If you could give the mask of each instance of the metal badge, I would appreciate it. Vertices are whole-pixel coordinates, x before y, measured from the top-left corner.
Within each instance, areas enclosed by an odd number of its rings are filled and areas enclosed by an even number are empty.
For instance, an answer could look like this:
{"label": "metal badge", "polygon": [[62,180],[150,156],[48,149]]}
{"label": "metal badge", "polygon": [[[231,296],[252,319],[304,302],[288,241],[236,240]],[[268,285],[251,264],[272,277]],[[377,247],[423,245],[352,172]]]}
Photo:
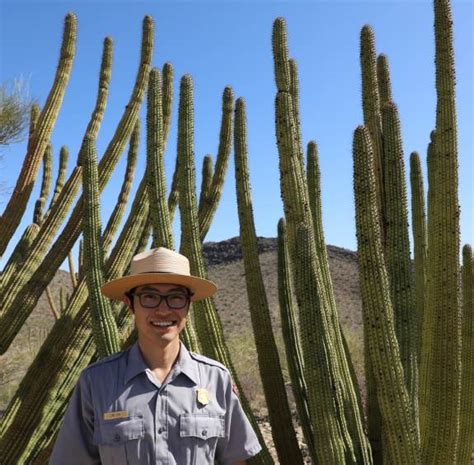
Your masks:
{"label": "metal badge", "polygon": [[203,405],[207,405],[209,402],[209,392],[204,388],[200,388],[198,389],[197,390],[197,399],[199,403]]}

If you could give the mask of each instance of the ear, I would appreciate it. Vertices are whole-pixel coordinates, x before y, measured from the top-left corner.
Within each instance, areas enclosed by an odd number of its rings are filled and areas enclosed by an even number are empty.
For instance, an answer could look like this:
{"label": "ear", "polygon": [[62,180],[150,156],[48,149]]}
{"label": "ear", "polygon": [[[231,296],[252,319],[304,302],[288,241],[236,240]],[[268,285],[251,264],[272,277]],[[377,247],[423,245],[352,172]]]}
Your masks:
{"label": "ear", "polygon": [[122,300],[127,305],[128,309],[131,314],[134,314],[133,303],[129,296],[125,295],[124,296]]}

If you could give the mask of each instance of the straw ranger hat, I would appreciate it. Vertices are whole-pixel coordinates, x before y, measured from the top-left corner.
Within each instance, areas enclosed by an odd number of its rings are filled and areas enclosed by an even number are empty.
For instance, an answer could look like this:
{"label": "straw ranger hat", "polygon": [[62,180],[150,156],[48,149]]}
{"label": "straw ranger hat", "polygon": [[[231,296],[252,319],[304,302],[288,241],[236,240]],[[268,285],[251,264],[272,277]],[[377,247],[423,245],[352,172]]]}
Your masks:
{"label": "straw ranger hat", "polygon": [[126,293],[135,287],[147,284],[176,284],[189,288],[192,293],[191,301],[196,301],[209,297],[215,293],[217,286],[212,281],[196,277],[190,275],[190,269],[189,260],[184,256],[176,252],[162,247],[141,253],[133,257],[129,275],[111,281],[104,284],[101,289],[102,293],[106,296],[112,299],[121,301]]}

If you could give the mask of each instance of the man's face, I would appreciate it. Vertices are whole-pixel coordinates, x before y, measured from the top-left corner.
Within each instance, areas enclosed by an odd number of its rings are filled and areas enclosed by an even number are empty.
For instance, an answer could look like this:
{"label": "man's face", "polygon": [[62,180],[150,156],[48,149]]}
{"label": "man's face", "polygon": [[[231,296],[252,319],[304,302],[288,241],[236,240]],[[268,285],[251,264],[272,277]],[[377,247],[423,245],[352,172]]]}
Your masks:
{"label": "man's face", "polygon": [[[183,286],[172,284],[149,284],[137,287],[133,292],[133,312],[135,316],[135,322],[139,339],[145,339],[152,343],[165,344],[169,343],[178,338],[180,332],[184,329],[187,319],[186,319],[189,307],[189,290]],[[126,297],[126,302],[130,305],[132,302]],[[181,307],[185,304],[183,308],[173,308],[176,307]]]}

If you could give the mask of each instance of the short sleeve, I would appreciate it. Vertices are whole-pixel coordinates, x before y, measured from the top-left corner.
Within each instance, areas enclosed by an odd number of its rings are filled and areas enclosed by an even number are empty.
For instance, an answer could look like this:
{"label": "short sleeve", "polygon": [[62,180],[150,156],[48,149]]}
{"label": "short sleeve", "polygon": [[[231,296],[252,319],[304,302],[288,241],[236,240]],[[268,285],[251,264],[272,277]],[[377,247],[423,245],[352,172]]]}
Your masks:
{"label": "short sleeve", "polygon": [[94,421],[94,412],[91,400],[90,387],[88,380],[87,372],[83,372],[74,390],[64,417],[63,423],[57,438],[49,463],[49,465],[97,465],[101,464],[98,449],[93,443]]}
{"label": "short sleeve", "polygon": [[239,399],[233,389],[232,382],[230,375],[226,373],[225,393],[226,403],[225,426],[225,437],[219,439],[216,452],[216,458],[219,464],[224,465],[232,465],[240,461],[245,460],[254,456],[262,449],[257,437],[248,420],[244,412]]}

